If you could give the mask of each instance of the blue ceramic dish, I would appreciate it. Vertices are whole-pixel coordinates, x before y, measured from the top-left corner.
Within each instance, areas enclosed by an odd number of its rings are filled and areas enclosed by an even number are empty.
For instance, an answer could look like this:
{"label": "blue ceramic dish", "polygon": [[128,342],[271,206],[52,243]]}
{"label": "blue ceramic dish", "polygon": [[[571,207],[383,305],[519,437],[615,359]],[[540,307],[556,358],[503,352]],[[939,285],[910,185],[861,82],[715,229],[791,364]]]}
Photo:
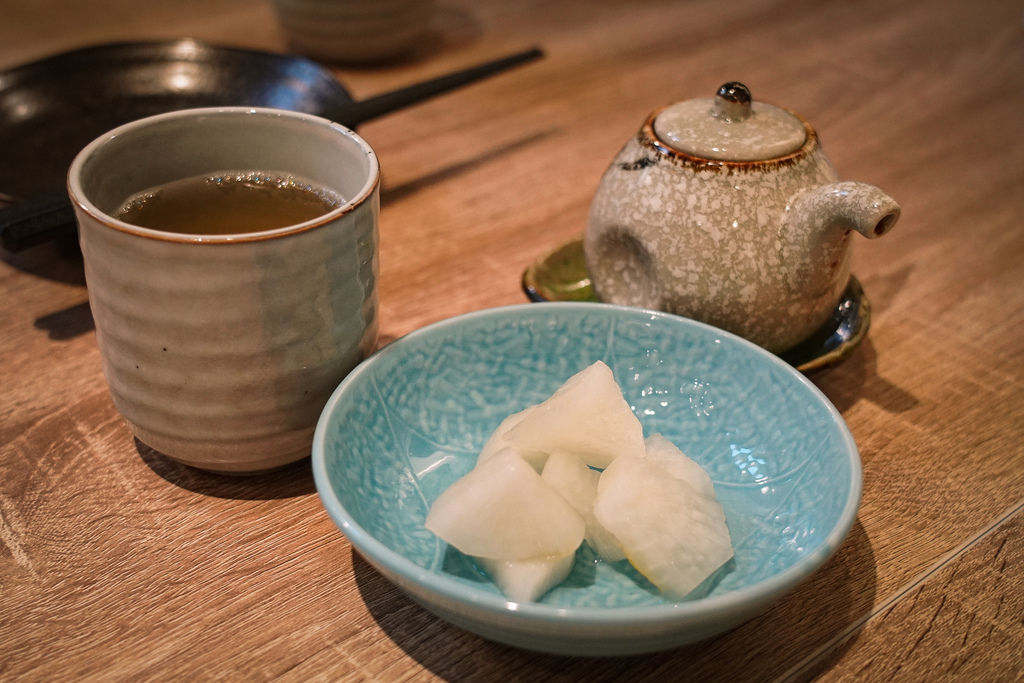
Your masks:
{"label": "blue ceramic dish", "polygon": [[[764,611],[823,564],[842,543],[855,518],[861,491],[861,466],[856,446],[840,414],[812,383],[779,358],[727,332],[670,314],[592,303],[550,303],[492,309],[457,317],[423,328],[385,347],[355,369],[341,384],[326,405],[314,436],[313,469],[319,495],[331,518],[365,559],[415,600],[440,617],[486,638],[527,649],[574,655],[622,655],[660,650],[714,636]],[[450,484],[473,467],[479,449],[504,416],[543,400],[571,375],[599,359],[608,363],[648,434],[660,431],[708,470],[726,514],[736,557],[718,574],[707,595],[677,603],[668,602],[626,563],[601,563],[584,544],[568,579],[536,603],[510,603],[470,560],[434,537],[422,525],[431,503]]]}

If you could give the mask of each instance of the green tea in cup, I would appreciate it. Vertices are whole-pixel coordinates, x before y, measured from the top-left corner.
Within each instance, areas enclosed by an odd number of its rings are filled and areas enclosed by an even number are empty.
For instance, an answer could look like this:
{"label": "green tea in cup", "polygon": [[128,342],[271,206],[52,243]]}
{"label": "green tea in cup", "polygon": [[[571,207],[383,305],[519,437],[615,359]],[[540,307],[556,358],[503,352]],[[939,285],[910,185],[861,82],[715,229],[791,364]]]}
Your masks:
{"label": "green tea in cup", "polygon": [[157,230],[187,234],[221,235],[264,231],[307,222],[325,214],[344,203],[343,199],[333,191],[320,187],[309,181],[286,173],[251,171],[227,171],[184,178],[139,192],[126,199],[112,215],[127,223]]}

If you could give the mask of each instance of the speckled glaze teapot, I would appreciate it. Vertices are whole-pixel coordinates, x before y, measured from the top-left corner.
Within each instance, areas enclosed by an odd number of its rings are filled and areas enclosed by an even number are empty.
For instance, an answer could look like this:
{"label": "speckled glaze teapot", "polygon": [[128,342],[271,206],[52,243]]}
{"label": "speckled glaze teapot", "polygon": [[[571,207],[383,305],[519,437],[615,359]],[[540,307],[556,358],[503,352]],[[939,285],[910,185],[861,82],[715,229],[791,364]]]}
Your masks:
{"label": "speckled glaze teapot", "polygon": [[774,352],[782,352],[807,338],[829,320],[849,279],[850,234],[855,231],[871,239],[887,233],[899,218],[899,205],[875,186],[857,182],[840,182],[812,127],[799,116],[773,105],[753,101],[743,83],[724,84],[714,98],[686,100],[650,114],[637,135],[626,143],[602,178],[594,198],[584,238],[584,254],[595,292],[602,301],[658,309],[690,317],[732,331]]}

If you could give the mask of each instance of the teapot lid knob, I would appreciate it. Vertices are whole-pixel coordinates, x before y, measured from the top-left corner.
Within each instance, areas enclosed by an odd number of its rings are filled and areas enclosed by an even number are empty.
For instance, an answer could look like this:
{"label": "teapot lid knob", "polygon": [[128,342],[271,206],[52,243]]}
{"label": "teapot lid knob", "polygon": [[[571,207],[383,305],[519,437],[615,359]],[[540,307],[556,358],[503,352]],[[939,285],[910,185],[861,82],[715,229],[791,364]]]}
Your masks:
{"label": "teapot lid knob", "polygon": [[717,91],[711,115],[719,119],[731,122],[740,122],[749,118],[752,112],[752,96],[749,88],[742,83],[735,81],[724,83]]}

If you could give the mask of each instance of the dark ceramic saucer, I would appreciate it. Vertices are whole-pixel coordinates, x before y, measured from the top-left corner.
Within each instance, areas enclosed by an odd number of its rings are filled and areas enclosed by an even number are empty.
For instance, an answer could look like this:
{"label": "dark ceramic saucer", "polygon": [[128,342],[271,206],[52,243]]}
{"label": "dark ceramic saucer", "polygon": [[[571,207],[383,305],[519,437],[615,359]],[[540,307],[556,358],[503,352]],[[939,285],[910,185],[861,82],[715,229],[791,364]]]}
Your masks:
{"label": "dark ceramic saucer", "polygon": [[[832,366],[846,359],[866,336],[870,323],[870,303],[857,279],[852,275],[830,319],[818,330],[802,342],[778,355],[802,372],[810,372]],[[525,271],[522,278],[522,286],[529,299],[534,302],[557,301],[597,301],[585,264],[581,238],[576,238],[560,246],[531,264]]]}

